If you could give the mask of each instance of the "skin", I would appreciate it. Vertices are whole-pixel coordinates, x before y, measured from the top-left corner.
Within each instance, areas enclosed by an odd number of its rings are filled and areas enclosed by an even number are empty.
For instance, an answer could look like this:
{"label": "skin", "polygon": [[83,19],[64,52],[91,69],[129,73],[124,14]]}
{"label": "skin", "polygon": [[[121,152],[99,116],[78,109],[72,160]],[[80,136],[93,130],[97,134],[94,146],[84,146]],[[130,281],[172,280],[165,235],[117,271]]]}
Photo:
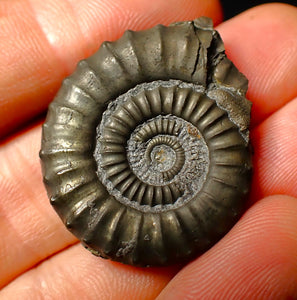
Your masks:
{"label": "skin", "polygon": [[[48,0],[1,0],[0,5],[0,134],[3,138],[0,148],[0,290],[0,299],[156,299],[274,299],[297,299],[297,293],[297,141],[296,137],[297,119],[297,8],[281,4],[269,4],[253,8],[222,24],[222,12],[218,1],[176,1],[172,0],[152,1],[137,0],[101,1],[89,0],[86,8],[83,0]],[[41,134],[41,121],[31,121],[44,111],[59,87],[63,78],[73,71],[78,60],[95,52],[102,41],[117,39],[127,27],[136,30],[151,27],[158,23],[168,24],[173,21],[193,19],[201,15],[212,17],[225,43],[227,55],[250,81],[247,97],[253,102],[251,137],[254,150],[254,174],[248,210],[227,235],[206,253],[184,266],[165,268],[136,268],[97,258],[84,249],[66,229],[50,206],[43,186],[38,156]],[[23,125],[31,120],[30,126]]]}

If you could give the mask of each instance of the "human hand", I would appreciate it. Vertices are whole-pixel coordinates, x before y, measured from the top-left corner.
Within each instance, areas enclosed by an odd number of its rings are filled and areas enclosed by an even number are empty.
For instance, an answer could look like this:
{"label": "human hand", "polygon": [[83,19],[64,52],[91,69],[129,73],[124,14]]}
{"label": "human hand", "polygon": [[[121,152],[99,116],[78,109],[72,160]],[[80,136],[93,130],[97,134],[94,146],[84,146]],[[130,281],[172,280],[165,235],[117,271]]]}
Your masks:
{"label": "human hand", "polygon": [[[254,174],[249,209],[229,233],[211,249],[181,269],[177,267],[161,268],[137,268],[97,258],[84,249],[66,229],[49,204],[43,184],[38,156],[41,136],[40,123],[24,129],[3,142],[0,149],[0,289],[0,299],[153,299],[159,295],[159,299],[280,299],[297,298],[297,170],[297,140],[295,134],[297,123],[297,39],[297,9],[290,6],[276,4],[257,7],[222,24],[216,28],[222,36],[228,56],[250,81],[247,98],[253,102],[251,139],[254,149]],[[208,15],[218,25],[223,17],[218,1],[167,1],[107,1],[37,0],[28,2],[12,0],[0,2],[1,23],[0,44],[0,98],[0,134],[4,135],[14,129],[13,124],[19,124],[43,111],[57,90],[63,77],[72,72],[78,60],[93,53],[103,41],[116,39],[128,28],[136,30],[151,27],[158,23],[168,24],[175,21],[190,20],[202,15]]]}

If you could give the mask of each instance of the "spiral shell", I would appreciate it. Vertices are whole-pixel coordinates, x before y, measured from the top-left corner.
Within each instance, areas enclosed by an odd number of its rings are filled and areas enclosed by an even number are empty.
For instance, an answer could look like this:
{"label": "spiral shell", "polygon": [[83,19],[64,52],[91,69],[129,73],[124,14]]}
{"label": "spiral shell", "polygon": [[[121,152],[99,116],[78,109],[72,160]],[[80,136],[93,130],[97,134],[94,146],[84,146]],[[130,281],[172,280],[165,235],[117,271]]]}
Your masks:
{"label": "spiral shell", "polygon": [[45,183],[51,203],[69,230],[78,237],[86,248],[96,255],[129,264],[140,266],[167,265],[187,260],[207,250],[231,228],[242,213],[246,197],[249,191],[252,167],[249,140],[250,102],[245,99],[247,80],[226,57],[223,44],[210,19],[203,17],[193,21],[176,23],[166,27],[161,25],[140,32],[126,31],[120,39],[114,42],[104,42],[97,53],[79,63],[76,71],[64,81],[62,87],[51,104],[43,129],[41,156]]}

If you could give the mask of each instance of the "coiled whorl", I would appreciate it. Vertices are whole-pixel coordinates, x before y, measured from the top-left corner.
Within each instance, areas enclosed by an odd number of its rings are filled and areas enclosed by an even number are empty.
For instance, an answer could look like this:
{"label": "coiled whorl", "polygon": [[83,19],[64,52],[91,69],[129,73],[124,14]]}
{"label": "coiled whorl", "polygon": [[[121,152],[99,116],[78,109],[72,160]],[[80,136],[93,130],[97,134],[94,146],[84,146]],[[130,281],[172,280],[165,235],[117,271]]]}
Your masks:
{"label": "coiled whorl", "polygon": [[41,157],[45,183],[51,203],[69,230],[75,234],[90,251],[96,255],[129,264],[141,266],[166,265],[187,260],[207,250],[231,228],[242,213],[246,197],[249,191],[252,167],[249,140],[250,102],[245,99],[247,80],[226,57],[223,44],[210,19],[202,17],[193,21],[176,23],[166,27],[161,25],[140,32],[126,31],[120,39],[114,42],[104,42],[97,53],[79,63],[75,72],[63,81],[63,85],[50,106],[43,130]]}

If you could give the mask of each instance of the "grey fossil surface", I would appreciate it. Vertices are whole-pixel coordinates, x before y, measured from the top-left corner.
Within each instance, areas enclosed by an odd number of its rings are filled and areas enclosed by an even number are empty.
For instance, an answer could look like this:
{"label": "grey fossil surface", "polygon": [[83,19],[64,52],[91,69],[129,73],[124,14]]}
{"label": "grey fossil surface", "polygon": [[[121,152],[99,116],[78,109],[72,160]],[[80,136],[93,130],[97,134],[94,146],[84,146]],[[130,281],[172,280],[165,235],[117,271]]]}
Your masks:
{"label": "grey fossil surface", "polygon": [[136,32],[127,30],[119,40],[112,42],[104,42],[95,54],[79,63],[75,72],[63,81],[62,87],[51,104],[43,127],[42,144],[40,154],[45,184],[51,203],[66,226],[93,254],[124,263],[139,266],[158,266],[184,262],[206,251],[231,229],[243,212],[251,181],[252,165],[249,137],[249,130],[251,103],[245,98],[248,81],[225,55],[223,43],[210,18],[202,17],[192,21],[175,23],[168,26],[159,25],[147,30]]}

